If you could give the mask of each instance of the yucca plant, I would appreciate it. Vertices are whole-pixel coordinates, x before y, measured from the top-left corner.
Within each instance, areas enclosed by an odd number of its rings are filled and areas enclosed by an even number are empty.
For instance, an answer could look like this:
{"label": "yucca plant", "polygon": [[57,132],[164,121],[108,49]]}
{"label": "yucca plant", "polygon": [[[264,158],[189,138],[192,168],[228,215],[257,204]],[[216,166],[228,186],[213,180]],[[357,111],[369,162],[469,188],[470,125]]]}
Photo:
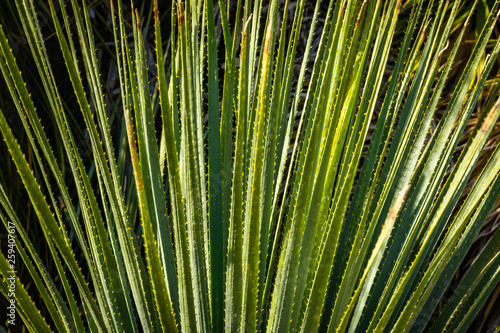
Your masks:
{"label": "yucca plant", "polygon": [[[96,43],[98,33],[91,21],[96,12],[84,2],[12,0],[37,72],[22,73],[22,59],[16,59],[3,25],[0,29],[0,70],[18,116],[14,119],[1,102],[0,127],[10,157],[2,157],[0,196],[0,217],[10,237],[1,242],[9,250],[0,256],[1,291],[14,315],[1,319],[9,330],[23,325],[33,332],[152,332],[317,332],[465,332],[500,280],[500,231],[496,230],[451,294],[444,295],[500,195],[500,147],[487,154],[482,153],[500,116],[500,90],[495,74],[500,43],[493,36],[499,13],[499,0],[489,6],[482,0],[482,20],[474,16],[477,2],[464,4],[460,1],[340,0],[314,3],[313,18],[304,24],[306,0],[214,2],[209,0],[171,2],[161,14],[155,0],[152,14],[154,19],[154,51],[139,12],[118,0],[109,3],[113,42],[107,43],[119,88],[116,102],[102,78]],[[30,230],[10,185],[16,169],[29,199],[39,235]],[[453,65],[473,19],[479,29],[466,61]],[[46,43],[57,40],[66,73],[55,67]],[[69,82],[74,93],[68,100],[62,93]],[[82,156],[81,141],[88,142],[90,156]],[[31,91],[38,91],[44,102],[33,99]],[[18,272],[21,268],[30,274],[21,280]],[[466,143],[457,148],[467,127]],[[50,29],[39,22],[42,12]],[[13,131],[15,121],[23,126]]]}

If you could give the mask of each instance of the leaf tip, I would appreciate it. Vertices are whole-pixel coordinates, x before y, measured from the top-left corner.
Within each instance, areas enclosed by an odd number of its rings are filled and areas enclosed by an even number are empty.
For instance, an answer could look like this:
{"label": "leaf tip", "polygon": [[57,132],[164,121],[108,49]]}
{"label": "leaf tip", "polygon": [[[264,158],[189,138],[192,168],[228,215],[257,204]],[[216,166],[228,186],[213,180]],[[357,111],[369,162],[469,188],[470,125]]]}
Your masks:
{"label": "leaf tip", "polygon": [[157,21],[159,17],[158,12],[158,5],[157,0],[154,0],[154,15],[155,21]]}

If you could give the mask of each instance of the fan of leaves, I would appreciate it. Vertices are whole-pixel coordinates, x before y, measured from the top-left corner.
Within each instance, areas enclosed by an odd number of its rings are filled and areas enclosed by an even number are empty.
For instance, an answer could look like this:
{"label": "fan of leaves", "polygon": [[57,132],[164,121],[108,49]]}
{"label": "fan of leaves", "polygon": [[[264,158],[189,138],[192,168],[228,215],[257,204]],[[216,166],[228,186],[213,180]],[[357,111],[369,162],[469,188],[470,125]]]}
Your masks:
{"label": "fan of leaves", "polygon": [[[0,256],[1,290],[30,331],[141,331],[190,332],[253,331],[280,332],[465,331],[500,280],[500,232],[492,226],[489,239],[452,292],[448,291],[445,303],[439,303],[467,255],[500,194],[500,152],[496,125],[500,112],[499,86],[493,77],[500,43],[491,39],[500,12],[498,0],[475,17],[480,30],[466,63],[453,67],[477,3],[462,8],[460,1],[434,1],[330,0],[326,6],[317,0],[311,17],[304,18],[306,1],[242,1],[228,8],[223,0],[215,12],[213,0],[174,2],[167,13],[170,37],[164,45],[157,2],[148,17],[154,18],[154,61],[143,36],[139,12],[132,7],[130,21],[125,20],[121,1],[110,3],[115,68],[120,99],[114,104],[101,77],[103,66],[97,61],[96,38],[101,38],[90,22],[97,12],[75,1],[49,1],[47,10],[54,33],[48,41],[39,20],[41,7],[30,0],[15,0],[16,9],[37,73],[24,73],[11,48],[12,38],[0,27],[0,67],[27,144],[20,146],[2,107],[0,130],[33,209],[42,237],[35,238],[18,216],[25,216],[4,186],[11,170],[1,168],[0,219],[16,236],[15,258],[20,258],[36,289],[29,291],[12,272],[15,266],[8,254]],[[69,81],[55,72],[54,60],[46,45],[56,39]],[[85,125],[88,150],[81,149],[81,133],[74,133],[78,120]],[[43,94],[43,110],[37,110],[31,89]],[[52,128],[45,130],[40,114],[50,114]],[[72,97],[60,93],[71,84]],[[319,21],[320,9],[327,12]],[[398,38],[398,52],[392,49]]]}

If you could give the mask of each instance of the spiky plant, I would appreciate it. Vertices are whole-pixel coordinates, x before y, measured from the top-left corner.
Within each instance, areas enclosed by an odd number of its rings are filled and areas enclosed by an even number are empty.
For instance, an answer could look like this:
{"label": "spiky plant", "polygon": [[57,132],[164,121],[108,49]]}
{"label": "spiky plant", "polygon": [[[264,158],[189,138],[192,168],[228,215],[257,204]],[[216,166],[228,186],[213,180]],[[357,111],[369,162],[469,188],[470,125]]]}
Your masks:
{"label": "spiky plant", "polygon": [[[452,66],[474,14],[475,3],[463,10],[461,1],[341,0],[315,3],[311,25],[303,24],[306,1],[242,1],[214,4],[213,0],[174,2],[163,21],[154,2],[154,54],[144,38],[139,12],[133,9],[130,17],[119,0],[109,2],[114,42],[105,45],[113,50],[120,97],[115,104],[100,73],[92,17],[97,14],[84,3],[48,0],[48,6],[29,0],[15,0],[15,9],[38,73],[21,72],[24,60],[15,58],[3,25],[0,29],[0,66],[17,120],[1,106],[0,130],[24,189],[38,223],[29,230],[15,193],[6,186],[14,176],[7,157],[3,157],[0,219],[15,240],[15,248],[2,239],[9,251],[0,256],[1,292],[14,307],[15,328],[23,322],[29,331],[92,332],[239,332],[407,332],[465,332],[500,279],[500,231],[496,231],[450,296],[442,297],[500,194],[500,148],[496,148],[479,170],[474,168],[500,116],[499,84],[493,79],[500,42],[491,38],[500,12],[498,0],[476,24],[482,26],[467,61]],[[46,44],[57,39],[66,74],[55,68]],[[477,117],[458,158],[452,158],[472,114]],[[79,140],[88,141],[90,156],[84,156]],[[301,36],[308,36],[302,53],[297,51]],[[42,9],[50,28],[42,27],[39,20]],[[82,128],[73,118],[84,120],[85,136],[75,130]],[[21,268],[29,273],[23,284],[17,271]],[[447,80],[451,71],[459,71],[457,82]],[[36,101],[30,93],[37,90],[45,102]],[[70,81],[73,96],[62,95]],[[170,29],[160,30],[160,22],[170,22]],[[19,118],[23,128],[11,129]],[[169,30],[168,44],[161,36]],[[158,76],[151,83],[151,70]]]}

